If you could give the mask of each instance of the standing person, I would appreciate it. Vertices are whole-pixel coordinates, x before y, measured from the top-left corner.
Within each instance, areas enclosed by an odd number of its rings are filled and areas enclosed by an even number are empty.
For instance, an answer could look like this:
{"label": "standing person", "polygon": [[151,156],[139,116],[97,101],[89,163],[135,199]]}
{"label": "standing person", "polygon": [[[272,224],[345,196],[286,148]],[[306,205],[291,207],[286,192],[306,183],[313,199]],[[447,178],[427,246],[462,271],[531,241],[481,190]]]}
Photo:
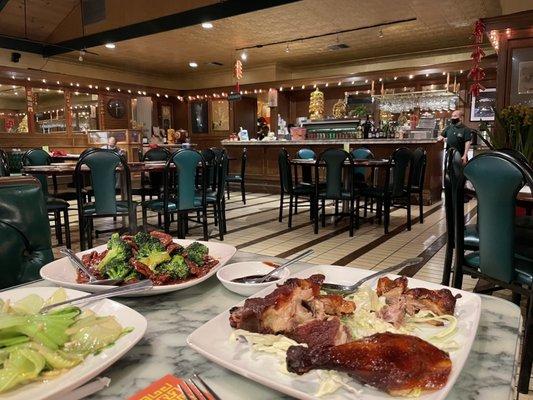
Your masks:
{"label": "standing person", "polygon": [[110,136],[106,145],[104,145],[100,148],[105,149],[113,150],[115,151],[122,155],[124,154],[123,150],[119,148],[116,144],[117,142],[115,137],[111,136]]}
{"label": "standing person", "polygon": [[472,136],[470,128],[469,128],[463,124],[463,112],[460,110],[456,110],[452,112],[451,120],[451,124],[444,129],[438,139],[439,141],[446,140],[446,147],[448,148],[453,147],[458,150],[462,157],[463,164],[466,164],[468,160],[468,152],[470,148]]}

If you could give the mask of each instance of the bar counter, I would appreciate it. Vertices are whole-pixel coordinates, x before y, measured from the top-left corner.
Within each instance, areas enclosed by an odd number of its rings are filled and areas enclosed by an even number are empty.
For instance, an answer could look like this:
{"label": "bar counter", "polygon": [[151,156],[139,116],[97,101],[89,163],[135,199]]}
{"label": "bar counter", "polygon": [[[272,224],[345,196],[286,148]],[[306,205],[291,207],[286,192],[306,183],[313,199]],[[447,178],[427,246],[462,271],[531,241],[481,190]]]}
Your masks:
{"label": "bar counter", "polygon": [[[442,185],[442,166],[444,150],[444,145],[436,139],[342,139],[338,140],[252,141],[236,141],[224,140],[220,142],[227,151],[229,156],[240,160],[243,148],[247,147],[248,160],[246,168],[246,191],[274,193],[279,192],[279,181],[278,158],[279,150],[285,147],[293,158],[300,148],[310,148],[317,154],[329,148],[342,148],[345,144],[349,145],[351,151],[356,148],[361,147],[369,148],[377,158],[388,158],[398,147],[406,147],[413,150],[421,146],[427,153],[427,161],[424,192],[424,200],[425,204],[431,204],[441,199]],[[240,168],[239,162],[231,162],[230,167],[231,172],[238,173]]]}

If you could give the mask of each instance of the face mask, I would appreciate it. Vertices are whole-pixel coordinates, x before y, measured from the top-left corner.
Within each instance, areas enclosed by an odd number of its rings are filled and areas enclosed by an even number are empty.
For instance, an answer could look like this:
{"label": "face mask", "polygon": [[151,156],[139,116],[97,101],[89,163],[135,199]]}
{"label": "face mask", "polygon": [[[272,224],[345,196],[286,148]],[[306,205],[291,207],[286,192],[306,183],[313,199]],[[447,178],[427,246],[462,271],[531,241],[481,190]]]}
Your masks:
{"label": "face mask", "polygon": [[458,118],[452,118],[451,121],[452,125],[453,123],[454,125],[459,123],[460,119]]}

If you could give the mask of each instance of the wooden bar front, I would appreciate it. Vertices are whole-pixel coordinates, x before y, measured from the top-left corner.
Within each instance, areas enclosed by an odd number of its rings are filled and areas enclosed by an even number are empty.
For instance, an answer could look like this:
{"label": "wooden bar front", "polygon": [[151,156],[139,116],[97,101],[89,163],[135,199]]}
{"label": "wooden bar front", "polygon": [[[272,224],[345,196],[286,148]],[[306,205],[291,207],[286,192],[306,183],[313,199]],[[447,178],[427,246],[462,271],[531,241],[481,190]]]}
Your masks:
{"label": "wooden bar front", "polygon": [[[442,187],[442,170],[444,150],[443,144],[435,139],[416,140],[412,139],[370,139],[366,140],[343,140],[317,141],[313,140],[295,141],[274,141],[268,142],[248,141],[244,142],[223,140],[221,144],[227,151],[229,156],[240,160],[243,148],[247,147],[248,160],[246,168],[246,190],[254,192],[279,193],[280,188],[278,162],[278,155],[281,148],[285,147],[293,158],[300,148],[310,148],[317,154],[329,148],[343,148],[344,144],[348,143],[351,151],[356,148],[363,147],[369,148],[374,154],[376,158],[388,158],[394,150],[400,147],[406,147],[413,150],[420,146],[426,150],[428,158],[425,177],[424,200],[425,204],[431,204],[441,199]],[[231,161],[230,166],[231,173],[239,173],[240,161]]]}

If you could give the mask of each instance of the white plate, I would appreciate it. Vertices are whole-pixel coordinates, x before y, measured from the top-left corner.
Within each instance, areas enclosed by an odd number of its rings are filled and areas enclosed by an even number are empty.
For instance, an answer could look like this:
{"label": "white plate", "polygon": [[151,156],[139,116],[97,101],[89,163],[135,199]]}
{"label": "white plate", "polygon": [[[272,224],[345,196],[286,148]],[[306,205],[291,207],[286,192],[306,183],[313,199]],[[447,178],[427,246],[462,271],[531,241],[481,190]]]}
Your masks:
{"label": "white plate", "polygon": [[[184,289],[200,283],[204,281],[213,275],[225,264],[232,258],[236,251],[236,247],[216,242],[209,242],[197,241],[209,247],[209,254],[213,257],[219,260],[219,263],[206,274],[200,278],[190,280],[182,283],[169,285],[154,286],[152,290],[146,291],[136,294],[127,294],[126,297],[137,297],[154,295],[171,292]],[[95,293],[114,287],[106,285],[95,285],[76,283],[77,272],[68,259],[66,257],[56,260],[48,264],[41,268],[40,273],[42,278],[57,285],[65,287]],[[77,253],[78,257],[96,250],[99,252],[106,250],[106,244],[94,248]],[[174,239],[175,242],[185,247],[194,242],[194,240],[178,239]]]}
{"label": "white plate", "polygon": [[[147,320],[142,315],[130,308],[114,301],[107,299],[103,299],[81,308],[89,308],[101,316],[114,316],[124,328],[133,328],[133,331],[119,338],[113,346],[106,348],[96,355],[90,355],[80,364],[54,379],[44,382],[33,382],[1,394],[0,399],[5,400],[36,400],[53,398],[60,399],[62,395],[82,385],[95,377],[114,363],[125,354],[143,337],[147,327]],[[31,294],[36,294],[45,299],[49,298],[59,288],[55,287],[27,287],[0,292],[0,298],[4,300],[8,299],[15,301],[23,298]],[[77,290],[65,289],[68,298],[76,298],[88,294]]]}
{"label": "white plate", "polygon": [[[271,388],[300,399],[314,399],[318,388],[318,377],[314,371],[300,376],[293,374],[285,374],[280,371],[278,359],[271,355],[242,350],[246,347],[234,343],[230,343],[229,338],[233,330],[229,324],[229,310],[227,310],[194,331],[187,339],[188,345],[207,358],[228,369]],[[437,400],[444,399],[454,384],[468,356],[475,337],[480,317],[481,301],[479,296],[471,293],[450,288],[453,294],[459,293],[463,296],[457,301],[455,314],[458,319],[458,331],[453,339],[460,345],[460,349],[450,354],[452,362],[452,370],[445,388],[438,391],[420,396],[419,400]],[[336,266],[318,265],[293,275],[293,277],[306,278],[313,274],[320,273],[325,275],[327,282],[343,284],[350,284],[375,271]],[[359,384],[354,380],[352,384],[355,388],[363,390],[363,394],[356,398],[367,400],[392,399],[393,397],[376,389]],[[409,288],[424,287],[430,289],[440,289],[444,286],[409,278]],[[340,388],[336,393],[322,397],[326,399],[337,400],[353,399],[354,395]],[[274,285],[257,293],[252,297],[262,297],[274,290]]]}

